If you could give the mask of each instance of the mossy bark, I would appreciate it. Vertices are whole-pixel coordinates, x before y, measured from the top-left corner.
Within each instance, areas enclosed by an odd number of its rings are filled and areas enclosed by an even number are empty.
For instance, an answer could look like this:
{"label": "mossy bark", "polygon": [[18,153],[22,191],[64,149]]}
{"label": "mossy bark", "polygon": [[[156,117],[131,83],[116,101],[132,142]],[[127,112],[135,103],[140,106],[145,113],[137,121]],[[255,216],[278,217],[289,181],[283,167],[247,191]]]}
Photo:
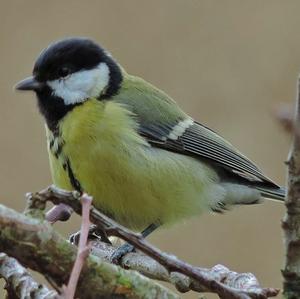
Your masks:
{"label": "mossy bark", "polygon": [[[41,273],[54,285],[59,286],[67,283],[76,255],[77,248],[69,243],[61,236],[56,232],[52,228],[48,223],[18,213],[0,204],[0,251],[4,252],[10,256],[14,257],[23,265]],[[179,298],[176,294],[134,271],[125,270],[120,267],[110,264],[94,256],[90,255],[87,259],[80,276],[76,294],[76,298],[86,299],[115,298],[169,298],[167,299]]]}

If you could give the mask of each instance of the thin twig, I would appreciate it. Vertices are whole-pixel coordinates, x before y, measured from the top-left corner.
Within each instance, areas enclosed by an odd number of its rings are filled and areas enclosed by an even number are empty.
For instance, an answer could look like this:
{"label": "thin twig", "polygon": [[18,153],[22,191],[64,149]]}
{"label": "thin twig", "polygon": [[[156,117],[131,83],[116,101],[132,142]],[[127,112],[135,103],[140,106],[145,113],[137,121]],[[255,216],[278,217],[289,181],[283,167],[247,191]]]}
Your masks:
{"label": "thin twig", "polygon": [[[106,231],[108,235],[116,236],[124,240],[133,245],[147,255],[151,257],[165,267],[170,272],[178,272],[187,276],[195,280],[207,290],[214,293],[218,294],[220,298],[227,299],[249,299],[247,298],[263,299],[276,296],[278,294],[279,290],[271,288],[258,289],[252,290],[253,289],[233,288],[206,275],[197,268],[178,259],[177,257],[169,255],[159,250],[143,239],[141,235],[132,232],[126,228],[120,225],[93,207],[91,207],[90,220],[100,228]],[[51,186],[40,192],[35,193],[30,196],[36,200],[50,201],[56,204],[62,203],[70,205],[76,213],[81,214],[81,205],[78,199],[78,193],[62,190],[54,186]]]}
{"label": "thin twig", "polygon": [[82,220],[80,233],[79,244],[78,248],[77,255],[69,280],[67,288],[64,288],[64,293],[65,299],[73,299],[74,297],[79,278],[83,265],[89,253],[89,248],[87,245],[90,223],[89,217],[90,209],[92,201],[92,197],[91,197],[84,193],[81,197],[82,211]]}
{"label": "thin twig", "polygon": [[0,253],[0,278],[3,278],[6,282],[6,289],[8,293],[8,298],[12,298],[21,299],[25,298],[38,299],[54,299],[58,294],[54,291],[49,289],[45,286],[36,282],[25,268],[15,259],[6,255],[5,253]]}

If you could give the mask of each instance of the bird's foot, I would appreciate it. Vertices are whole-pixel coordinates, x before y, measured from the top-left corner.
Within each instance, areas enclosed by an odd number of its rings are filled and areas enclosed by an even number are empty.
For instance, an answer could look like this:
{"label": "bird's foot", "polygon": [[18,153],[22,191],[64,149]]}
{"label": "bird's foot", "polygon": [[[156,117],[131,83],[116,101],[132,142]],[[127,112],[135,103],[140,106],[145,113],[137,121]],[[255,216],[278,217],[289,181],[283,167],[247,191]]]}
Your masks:
{"label": "bird's foot", "polygon": [[46,213],[46,220],[53,224],[58,221],[67,221],[71,216],[73,212],[73,209],[70,207],[66,205],[61,203],[62,204],[56,205]]}
{"label": "bird's foot", "polygon": [[120,264],[122,258],[128,253],[135,251],[135,247],[132,245],[128,243],[126,243],[122,245],[115,250],[111,257],[111,262],[118,265],[119,264]]}
{"label": "bird's foot", "polygon": [[[97,227],[96,225],[92,225],[89,230],[88,237],[88,239],[89,241],[94,240],[99,240],[106,243],[111,245],[111,243],[105,232]],[[80,236],[80,231],[79,231],[75,233],[69,236],[69,242],[73,244],[78,245]]]}

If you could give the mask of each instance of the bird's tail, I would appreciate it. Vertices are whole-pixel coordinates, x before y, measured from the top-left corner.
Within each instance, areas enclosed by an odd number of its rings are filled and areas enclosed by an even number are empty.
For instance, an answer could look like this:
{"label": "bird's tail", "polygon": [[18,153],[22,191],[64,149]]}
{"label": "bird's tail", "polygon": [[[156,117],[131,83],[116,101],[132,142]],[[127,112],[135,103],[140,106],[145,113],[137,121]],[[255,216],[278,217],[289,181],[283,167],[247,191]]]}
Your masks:
{"label": "bird's tail", "polygon": [[279,188],[274,187],[256,186],[256,189],[260,192],[262,196],[267,198],[282,201],[284,201],[286,194],[286,189],[282,187],[277,187]]}

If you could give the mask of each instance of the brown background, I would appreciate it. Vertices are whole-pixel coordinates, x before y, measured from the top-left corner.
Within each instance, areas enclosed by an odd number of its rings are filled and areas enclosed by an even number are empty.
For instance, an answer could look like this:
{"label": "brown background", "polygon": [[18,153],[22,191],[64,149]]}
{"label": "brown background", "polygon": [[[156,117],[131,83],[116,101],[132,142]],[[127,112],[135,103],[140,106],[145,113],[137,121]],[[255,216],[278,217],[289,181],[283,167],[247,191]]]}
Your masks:
{"label": "brown background", "polygon": [[[0,1],[0,73],[1,102],[0,119],[0,172],[1,202],[19,210],[24,208],[24,192],[38,190],[50,184],[50,180],[42,119],[37,112],[33,94],[17,94],[11,88],[17,81],[30,74],[33,63],[39,52],[52,41],[69,36],[90,36],[109,49],[129,72],[143,77],[168,93],[191,115],[219,132],[258,164],[268,175],[283,185],[285,181],[285,168],[283,164],[288,152],[289,138],[281,129],[273,118],[274,107],[281,102],[290,102],[294,99],[297,74],[300,69],[300,34],[299,1],[249,1],[184,0],[152,1],[131,0],[123,1]],[[156,233],[150,239],[157,246],[191,263],[209,267],[218,263],[222,263],[238,271],[250,271],[256,273],[262,283],[267,286],[281,287],[280,269],[283,263],[283,247],[280,220],[284,212],[283,205],[273,202],[268,202],[263,205],[237,208],[223,216],[215,215],[205,215],[179,226]],[[79,228],[79,218],[73,217],[72,222],[57,226],[64,234]],[[189,293],[183,298],[197,298],[197,294]]]}

